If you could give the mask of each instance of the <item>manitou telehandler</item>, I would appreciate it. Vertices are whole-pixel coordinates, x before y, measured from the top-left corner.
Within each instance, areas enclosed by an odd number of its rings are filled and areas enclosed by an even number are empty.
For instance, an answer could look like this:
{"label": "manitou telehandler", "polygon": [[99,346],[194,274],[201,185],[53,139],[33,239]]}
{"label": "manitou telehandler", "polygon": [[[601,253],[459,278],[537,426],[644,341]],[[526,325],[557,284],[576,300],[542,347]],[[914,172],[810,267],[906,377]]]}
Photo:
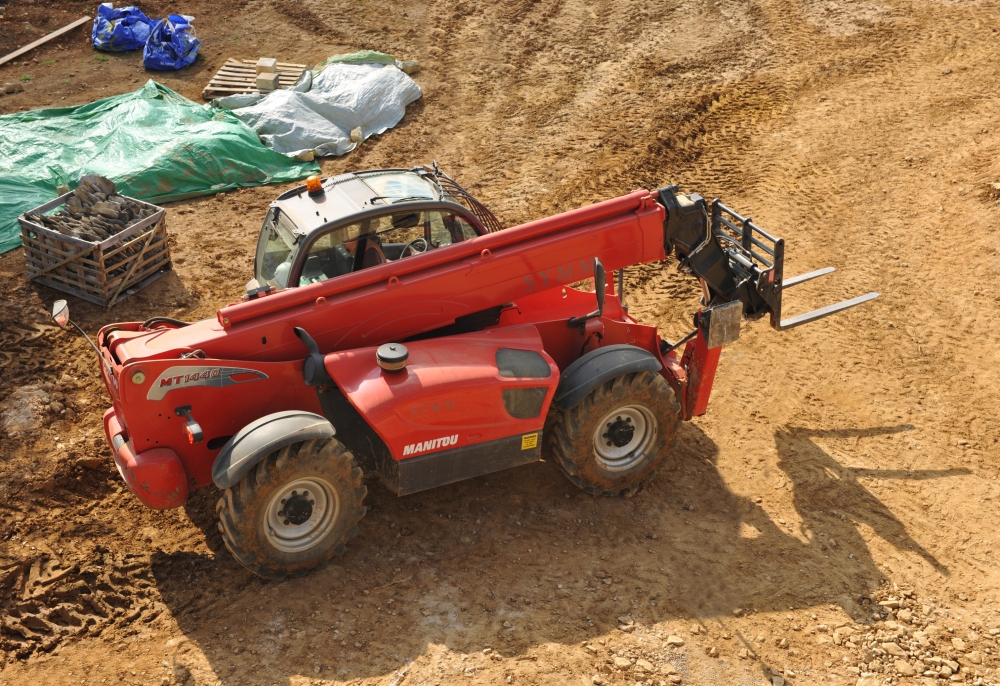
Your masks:
{"label": "manitou telehandler", "polygon": [[[96,335],[101,371],[114,405],[104,415],[105,431],[123,480],[145,505],[161,509],[182,506],[191,490],[212,483],[224,492],[217,506],[224,543],[243,565],[265,578],[282,579],[325,565],[356,533],[365,509],[363,475],[375,475],[400,496],[549,457],[575,485],[591,494],[633,493],[670,459],[680,421],[705,413],[722,345],[738,338],[741,320],[769,316],[774,329],[791,328],[878,297],[873,293],[782,321],[782,291],[833,269],[783,278],[784,243],[720,203],[670,187],[643,191],[504,230],[493,214],[435,166],[377,170],[311,180],[279,196],[267,213],[257,245],[254,274],[243,301],[221,308],[214,319],[188,323],[164,317],[106,326]],[[623,268],[664,259],[671,253],[699,280],[704,296],[690,334],[673,343],[631,317],[621,302]],[[64,300],[53,311],[63,327],[69,320]],[[605,279],[609,270],[618,270],[617,289]],[[595,292],[570,287],[592,280]]]}

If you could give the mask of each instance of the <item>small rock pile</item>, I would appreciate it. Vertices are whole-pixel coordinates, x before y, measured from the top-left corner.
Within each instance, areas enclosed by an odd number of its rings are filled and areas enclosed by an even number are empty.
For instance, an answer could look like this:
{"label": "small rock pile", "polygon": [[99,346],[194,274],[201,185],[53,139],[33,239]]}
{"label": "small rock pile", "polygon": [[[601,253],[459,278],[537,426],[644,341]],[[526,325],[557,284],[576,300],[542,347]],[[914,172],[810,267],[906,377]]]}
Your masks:
{"label": "small rock pile", "polygon": [[920,601],[912,591],[892,589],[885,584],[866,598],[880,618],[873,626],[837,629],[844,634],[834,637],[834,642],[855,650],[858,659],[856,670],[859,686],[884,682],[887,678],[894,681],[900,677],[921,677],[945,681],[970,683],[976,686],[992,686],[997,679],[995,657],[1000,628],[974,627],[963,633],[938,612],[939,604],[929,601]]}
{"label": "small rock pile", "polygon": [[77,186],[60,211],[52,215],[32,214],[26,215],[29,220],[65,235],[91,242],[100,242],[155,214],[156,210],[117,193],[115,183],[99,175],[86,175],[81,178]]}

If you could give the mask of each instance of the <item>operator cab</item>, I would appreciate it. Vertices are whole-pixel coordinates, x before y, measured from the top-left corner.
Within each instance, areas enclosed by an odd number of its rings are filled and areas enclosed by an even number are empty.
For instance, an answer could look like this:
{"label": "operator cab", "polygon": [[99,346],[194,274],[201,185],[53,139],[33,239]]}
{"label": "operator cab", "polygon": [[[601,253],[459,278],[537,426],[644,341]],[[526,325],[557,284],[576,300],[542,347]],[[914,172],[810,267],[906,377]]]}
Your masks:
{"label": "operator cab", "polygon": [[385,263],[444,248],[502,228],[490,211],[436,167],[432,168],[390,169],[349,173],[323,180],[313,177],[306,184],[281,195],[270,207],[262,228],[255,255],[255,278],[247,287],[275,290],[312,284]]}

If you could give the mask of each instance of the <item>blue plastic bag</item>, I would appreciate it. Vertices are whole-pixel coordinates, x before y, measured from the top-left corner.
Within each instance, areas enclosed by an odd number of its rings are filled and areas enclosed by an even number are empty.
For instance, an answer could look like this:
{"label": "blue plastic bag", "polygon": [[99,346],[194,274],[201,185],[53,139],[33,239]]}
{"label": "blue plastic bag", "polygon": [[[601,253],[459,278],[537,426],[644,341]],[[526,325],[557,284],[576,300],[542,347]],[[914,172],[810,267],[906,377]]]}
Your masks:
{"label": "blue plastic bag", "polygon": [[99,4],[92,31],[92,42],[94,47],[100,50],[111,51],[126,51],[143,49],[151,32],[154,22],[135,6],[129,6],[115,9]]}
{"label": "blue plastic bag", "polygon": [[178,70],[190,65],[196,60],[200,42],[195,36],[193,26],[184,16],[172,14],[165,19],[159,20],[153,27],[143,52],[143,64],[146,69],[157,70]]}

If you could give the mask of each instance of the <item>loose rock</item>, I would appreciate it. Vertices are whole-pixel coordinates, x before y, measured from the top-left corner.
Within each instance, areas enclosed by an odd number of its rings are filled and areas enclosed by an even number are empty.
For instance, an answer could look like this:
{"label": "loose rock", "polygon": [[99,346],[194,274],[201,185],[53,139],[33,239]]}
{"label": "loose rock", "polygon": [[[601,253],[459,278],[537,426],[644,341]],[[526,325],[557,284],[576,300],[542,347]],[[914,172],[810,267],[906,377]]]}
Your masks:
{"label": "loose rock", "polygon": [[903,658],[907,657],[907,653],[897,643],[893,642],[891,643],[882,643],[881,646],[888,654],[893,656]]}
{"label": "loose rock", "polygon": [[907,662],[903,660],[896,660],[894,665],[896,672],[903,676],[914,676],[916,672],[915,668]]}
{"label": "loose rock", "polygon": [[684,641],[680,636],[670,635],[666,640],[666,644],[669,646],[684,646]]}

